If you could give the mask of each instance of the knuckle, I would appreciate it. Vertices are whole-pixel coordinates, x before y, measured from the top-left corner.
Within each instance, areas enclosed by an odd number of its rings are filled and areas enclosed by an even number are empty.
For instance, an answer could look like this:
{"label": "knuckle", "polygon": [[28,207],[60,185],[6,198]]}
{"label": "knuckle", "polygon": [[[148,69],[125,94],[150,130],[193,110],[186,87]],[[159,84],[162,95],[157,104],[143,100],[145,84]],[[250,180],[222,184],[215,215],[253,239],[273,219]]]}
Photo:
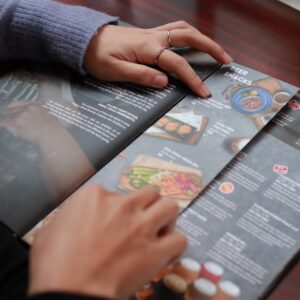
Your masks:
{"label": "knuckle", "polygon": [[118,207],[121,213],[123,212],[126,213],[130,213],[134,210],[135,206],[135,202],[130,199],[131,198],[126,198],[124,199],[120,201],[119,200],[119,204]]}
{"label": "knuckle", "polygon": [[189,27],[190,26],[189,23],[188,23],[184,20],[180,20],[179,22],[178,20],[178,25],[181,27]]}
{"label": "knuckle", "polygon": [[138,80],[146,82],[150,79],[151,75],[152,75],[150,70],[141,65],[137,68],[137,70],[136,75]]}
{"label": "knuckle", "polygon": [[152,198],[159,199],[161,196],[159,190],[153,186],[148,186],[144,187],[142,191],[146,194],[149,194],[147,195],[154,197]]}
{"label": "knuckle", "polygon": [[134,224],[132,228],[132,232],[133,236],[140,237],[142,242],[144,239],[146,242],[147,238],[143,239],[144,237],[148,237],[150,234],[151,229],[150,231],[151,226],[149,226],[148,222],[145,220],[140,218],[140,219],[137,218],[134,222]]}

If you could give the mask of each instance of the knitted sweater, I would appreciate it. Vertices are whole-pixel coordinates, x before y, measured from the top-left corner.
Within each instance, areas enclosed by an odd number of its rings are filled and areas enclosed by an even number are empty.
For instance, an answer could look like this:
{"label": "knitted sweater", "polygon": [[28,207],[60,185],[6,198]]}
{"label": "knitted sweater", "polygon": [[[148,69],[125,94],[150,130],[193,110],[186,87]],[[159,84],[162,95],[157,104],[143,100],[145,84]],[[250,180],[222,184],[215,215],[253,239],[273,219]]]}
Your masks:
{"label": "knitted sweater", "polygon": [[0,60],[19,59],[26,59],[44,62],[52,62],[63,63],[80,72],[83,72],[83,61],[86,50],[91,39],[98,29],[105,24],[117,21],[117,18],[83,7],[66,5],[49,0],[0,0]]}

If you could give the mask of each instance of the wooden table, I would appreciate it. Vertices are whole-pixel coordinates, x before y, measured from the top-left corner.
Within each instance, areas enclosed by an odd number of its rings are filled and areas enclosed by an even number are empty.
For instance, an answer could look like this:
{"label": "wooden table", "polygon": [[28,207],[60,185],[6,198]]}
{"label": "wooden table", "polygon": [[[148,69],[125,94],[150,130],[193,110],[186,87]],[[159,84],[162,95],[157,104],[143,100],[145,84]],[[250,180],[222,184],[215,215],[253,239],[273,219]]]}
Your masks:
{"label": "wooden table", "polygon": [[[62,0],[63,2],[84,5],[118,16],[123,20],[137,26],[147,28],[178,20],[186,20],[204,33],[218,42],[232,55],[236,62],[243,64],[300,87],[300,13],[285,5],[275,0],[232,0],[225,1],[209,0],[102,0]],[[268,300],[293,300],[300,299],[300,262],[297,264],[269,297]]]}

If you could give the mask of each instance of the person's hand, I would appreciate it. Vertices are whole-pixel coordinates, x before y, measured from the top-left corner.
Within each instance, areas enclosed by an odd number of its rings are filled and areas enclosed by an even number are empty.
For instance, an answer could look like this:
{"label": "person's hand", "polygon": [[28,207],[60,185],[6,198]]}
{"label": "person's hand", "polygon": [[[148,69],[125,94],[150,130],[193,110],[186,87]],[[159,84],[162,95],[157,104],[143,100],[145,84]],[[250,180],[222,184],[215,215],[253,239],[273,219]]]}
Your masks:
{"label": "person's hand", "polygon": [[184,82],[198,95],[203,97],[207,97],[211,94],[199,77],[185,59],[173,52],[167,49],[157,58],[160,51],[163,47],[169,47],[168,31],[170,31],[170,39],[172,47],[193,47],[197,49],[208,53],[218,61],[224,64],[230,63],[232,59],[224,50],[220,45],[201,33],[195,28],[183,21],[179,21],[151,29],[146,29],[128,28],[111,25],[104,26],[92,40],[87,50],[84,61],[84,68],[91,74],[99,79],[113,81],[126,81],[156,88],[162,88],[166,86],[168,82],[168,78],[164,73],[149,66],[157,64],[163,70],[175,74],[178,78]]}
{"label": "person's hand", "polygon": [[0,120],[0,127],[4,127],[9,131],[16,137],[21,138],[33,143],[38,143],[43,136],[53,136],[57,135],[64,130],[62,126],[48,111],[44,106],[42,102],[15,101],[9,104],[9,105],[2,114],[3,116]]}
{"label": "person's hand", "polygon": [[159,194],[155,189],[148,187],[126,196],[110,192],[97,185],[92,185],[78,191],[54,218],[52,222],[38,233],[32,248],[30,258],[30,276],[29,295],[52,291],[59,291],[91,295],[113,298],[121,298],[132,294],[152,277],[165,267],[176,260],[186,247],[186,238],[180,234],[172,231],[178,212],[178,207],[173,201],[161,200]]}

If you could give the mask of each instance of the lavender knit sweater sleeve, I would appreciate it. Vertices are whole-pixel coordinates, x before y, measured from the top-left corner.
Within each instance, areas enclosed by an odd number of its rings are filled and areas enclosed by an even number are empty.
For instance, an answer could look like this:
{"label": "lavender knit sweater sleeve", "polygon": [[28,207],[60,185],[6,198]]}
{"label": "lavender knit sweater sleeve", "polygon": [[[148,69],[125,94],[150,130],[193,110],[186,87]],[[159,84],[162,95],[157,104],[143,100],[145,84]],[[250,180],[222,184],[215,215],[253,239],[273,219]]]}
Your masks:
{"label": "lavender knit sweater sleeve", "polygon": [[117,18],[83,7],[66,5],[49,0],[0,0],[0,60],[17,59],[28,59],[38,61],[58,62],[63,63],[78,71],[83,72],[82,68],[84,55],[91,39],[98,29],[105,24],[117,21]]}

